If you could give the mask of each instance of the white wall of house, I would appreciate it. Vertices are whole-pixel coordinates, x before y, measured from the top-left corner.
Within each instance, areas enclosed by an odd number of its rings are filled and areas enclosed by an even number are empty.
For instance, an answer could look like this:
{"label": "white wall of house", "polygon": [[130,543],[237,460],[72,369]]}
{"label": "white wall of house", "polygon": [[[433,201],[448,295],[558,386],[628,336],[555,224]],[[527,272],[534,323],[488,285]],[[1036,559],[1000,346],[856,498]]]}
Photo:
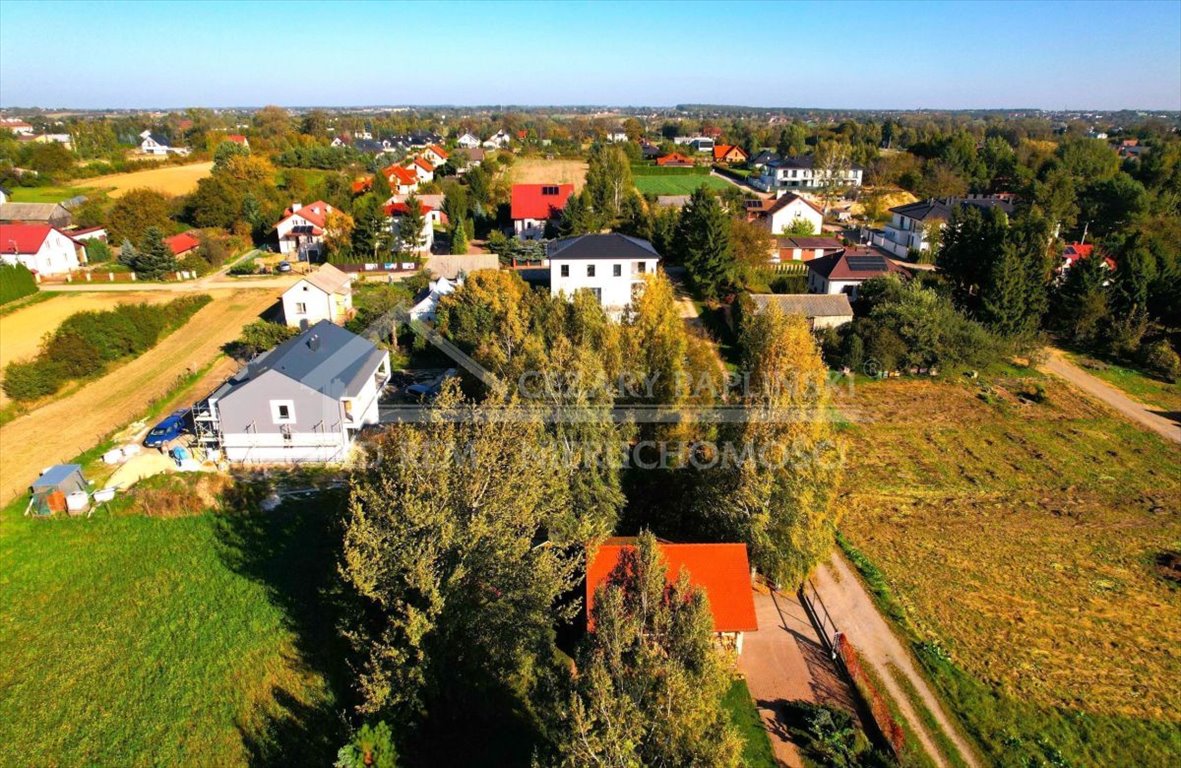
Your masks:
{"label": "white wall of house", "polygon": [[798,220],[808,221],[812,226],[813,234],[818,235],[822,234],[823,215],[801,199],[797,199],[792,202],[765,219],[769,224],[771,232],[776,235],[780,234]]}
{"label": "white wall of house", "polygon": [[517,238],[523,240],[534,240],[542,238],[544,236],[547,220],[527,219],[514,219],[514,232]]}
{"label": "white wall of house", "polygon": [[461,147],[470,149],[479,147],[481,143],[479,138],[469,133],[466,133],[457,140],[457,145]]}
{"label": "white wall of house", "polygon": [[290,326],[305,329],[322,320],[337,322],[336,303],[333,296],[322,289],[310,283],[305,279],[301,279],[282,294],[282,301],[285,323]]}
{"label": "white wall of house", "polygon": [[654,254],[652,258],[630,260],[605,258],[601,259],[578,258],[574,259],[551,258],[549,262],[551,295],[564,294],[568,299],[579,289],[589,289],[596,293],[601,306],[610,310],[621,310],[631,303],[634,291],[644,285],[644,275],[656,272],[659,259]]}
{"label": "white wall of house", "polygon": [[300,215],[298,209],[276,225],[276,234],[278,238],[280,254],[287,255],[298,253],[300,246],[319,245],[323,243],[323,236],[308,234],[300,237],[299,241],[285,237],[296,227],[316,227],[317,225]]}
{"label": "white wall of house", "polygon": [[[820,187],[825,179],[825,173],[809,168],[799,168],[777,167],[769,179],[776,187],[810,189]],[[863,171],[859,169],[850,169],[838,177],[841,184],[849,186],[862,186]]]}
{"label": "white wall of house", "polygon": [[79,268],[78,245],[74,240],[56,230],[50,230],[38,251],[34,253],[23,253],[17,254],[0,252],[0,260],[10,265],[20,263],[30,270],[42,275],[66,274]]}
{"label": "white wall of house", "polygon": [[851,300],[856,298],[857,289],[862,281],[858,280],[830,280],[814,271],[809,271],[808,282],[809,292],[819,294],[848,294]]}

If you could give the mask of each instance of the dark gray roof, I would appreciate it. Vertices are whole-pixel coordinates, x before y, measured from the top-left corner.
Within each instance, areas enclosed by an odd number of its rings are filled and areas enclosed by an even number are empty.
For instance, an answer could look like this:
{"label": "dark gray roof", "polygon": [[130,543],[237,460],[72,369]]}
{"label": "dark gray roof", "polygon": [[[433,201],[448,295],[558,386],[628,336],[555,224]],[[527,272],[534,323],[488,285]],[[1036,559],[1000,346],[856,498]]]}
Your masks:
{"label": "dark gray roof", "polygon": [[764,165],[780,162],[780,157],[775,152],[768,150],[762,150],[750,160],[751,164]]}
{"label": "dark gray roof", "polygon": [[608,234],[590,234],[556,240],[547,245],[547,258],[621,259],[638,259],[661,258],[649,241],[616,233]]}
{"label": "dark gray roof", "polygon": [[334,397],[355,397],[383,359],[384,353],[367,340],[328,321],[324,320],[271,350],[253,359],[220,389],[213,396],[222,397],[270,371],[275,371],[312,389]]}
{"label": "dark gray roof", "polygon": [[31,488],[35,490],[53,489],[74,490],[82,489],[86,486],[81,481],[81,465],[75,464],[60,464],[49,467],[31,484]]}
{"label": "dark gray roof", "polygon": [[162,146],[167,147],[171,146],[170,140],[157,133],[153,132],[148,135],[155,143]]}
{"label": "dark gray roof", "polygon": [[1012,201],[1006,198],[978,198],[970,199],[948,198],[933,198],[891,208],[890,211],[918,221],[935,220],[941,220],[945,221],[949,219],[955,207],[962,205],[971,205],[982,209],[999,208],[1007,214],[1012,214],[1014,207]]}
{"label": "dark gray roof", "polygon": [[[768,163],[773,167],[803,169],[813,169],[815,159],[814,155],[808,155],[794,156],[780,159],[774,162]],[[862,166],[856,163],[851,163],[849,167],[853,170],[865,170]]]}

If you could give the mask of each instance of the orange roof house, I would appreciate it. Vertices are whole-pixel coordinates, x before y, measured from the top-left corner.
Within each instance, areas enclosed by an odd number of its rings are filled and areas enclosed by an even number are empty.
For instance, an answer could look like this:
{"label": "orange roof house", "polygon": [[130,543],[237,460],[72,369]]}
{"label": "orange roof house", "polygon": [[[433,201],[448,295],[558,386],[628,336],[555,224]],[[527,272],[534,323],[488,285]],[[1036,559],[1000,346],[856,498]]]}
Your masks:
{"label": "orange roof house", "polygon": [[657,158],[656,163],[660,167],[673,166],[691,166],[695,164],[692,158],[686,156],[680,153],[674,152]]}
{"label": "orange roof house", "polygon": [[[666,580],[668,584],[676,583],[682,568],[686,569],[691,586],[702,588],[707,595],[716,633],[733,638],[738,652],[742,651],[742,633],[759,629],[754,605],[750,566],[745,543],[725,543],[681,544],[660,541],[658,545],[667,565]],[[586,601],[588,621],[593,609],[595,594],[599,586],[607,582],[626,551],[634,549],[634,539],[610,539],[588,558],[586,585]]]}
{"label": "orange roof house", "polygon": [[719,144],[714,146],[713,153],[713,158],[716,162],[739,163],[746,162],[748,155],[741,147],[734,145]]}
{"label": "orange roof house", "polygon": [[165,238],[165,242],[169,247],[174,256],[179,257],[184,255],[197,248],[200,244],[198,238],[189,232],[184,233]]}

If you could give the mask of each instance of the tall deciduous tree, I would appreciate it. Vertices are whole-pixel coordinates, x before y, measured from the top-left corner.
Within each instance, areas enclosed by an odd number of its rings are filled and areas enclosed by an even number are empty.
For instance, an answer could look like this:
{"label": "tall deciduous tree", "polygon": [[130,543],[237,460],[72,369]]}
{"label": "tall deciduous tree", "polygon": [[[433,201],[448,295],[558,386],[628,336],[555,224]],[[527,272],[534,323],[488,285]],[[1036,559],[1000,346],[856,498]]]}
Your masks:
{"label": "tall deciduous tree", "polygon": [[595,144],[589,153],[585,188],[589,193],[593,207],[606,226],[613,226],[621,216],[625,198],[632,193],[634,185],[630,164],[626,154],[620,146],[612,144]]}

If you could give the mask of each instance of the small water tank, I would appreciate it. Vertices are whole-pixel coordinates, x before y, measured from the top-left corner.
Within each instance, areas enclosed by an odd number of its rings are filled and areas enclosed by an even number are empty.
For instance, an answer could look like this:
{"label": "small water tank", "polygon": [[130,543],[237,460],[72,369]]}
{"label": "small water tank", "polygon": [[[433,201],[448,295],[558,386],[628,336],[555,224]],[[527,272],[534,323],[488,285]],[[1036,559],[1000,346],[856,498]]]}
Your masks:
{"label": "small water tank", "polygon": [[85,510],[89,505],[89,494],[83,491],[75,491],[66,495],[66,503],[67,511],[71,513]]}

